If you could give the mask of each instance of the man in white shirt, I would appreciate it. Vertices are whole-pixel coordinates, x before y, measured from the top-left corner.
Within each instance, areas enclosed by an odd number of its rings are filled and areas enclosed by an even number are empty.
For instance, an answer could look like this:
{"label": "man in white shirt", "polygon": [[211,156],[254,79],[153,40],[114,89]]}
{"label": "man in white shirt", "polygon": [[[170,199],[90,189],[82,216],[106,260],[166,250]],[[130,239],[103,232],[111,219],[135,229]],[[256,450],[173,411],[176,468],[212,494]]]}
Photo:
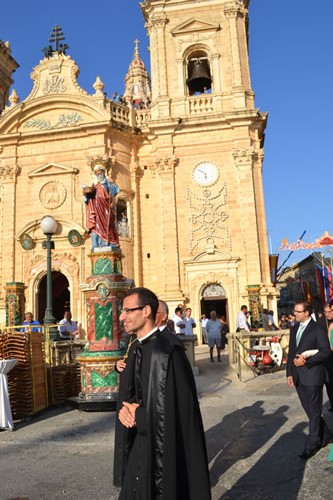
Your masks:
{"label": "man in white shirt", "polygon": [[208,343],[207,333],[206,331],[206,327],[208,320],[208,319],[204,313],[201,317],[201,325],[202,335],[203,339],[206,344]]}
{"label": "man in white shirt", "polygon": [[174,314],[173,318],[172,318],[175,324],[175,330],[177,335],[181,334],[185,334],[185,324],[184,320],[182,316],[182,309],[179,307],[178,306],[175,310],[175,314]]}
{"label": "man in white shirt", "polygon": [[59,331],[61,340],[73,340],[78,333],[79,335],[79,331],[78,326],[76,322],[72,321],[72,316],[70,311],[65,311],[64,316],[64,318],[59,322],[58,331]]}
{"label": "man in white shirt", "polygon": [[246,305],[242,305],[236,319],[236,331],[238,332],[242,330],[244,330],[248,332],[250,332],[249,323],[248,325],[247,316],[248,309]]}

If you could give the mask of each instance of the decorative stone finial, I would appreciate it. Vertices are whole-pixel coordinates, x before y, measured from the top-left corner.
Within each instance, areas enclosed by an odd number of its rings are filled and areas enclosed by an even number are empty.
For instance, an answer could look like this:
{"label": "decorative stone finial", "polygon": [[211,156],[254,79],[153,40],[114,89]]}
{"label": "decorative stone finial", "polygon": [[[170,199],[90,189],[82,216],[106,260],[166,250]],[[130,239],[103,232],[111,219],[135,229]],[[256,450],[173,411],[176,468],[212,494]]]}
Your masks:
{"label": "decorative stone finial", "polygon": [[10,96],[9,95],[9,99],[8,99],[11,105],[12,106],[16,106],[18,103],[20,99],[15,89],[13,89]]}
{"label": "decorative stone finial", "polygon": [[6,41],[4,44],[8,50],[8,52],[11,54],[12,53],[11,46],[9,41]]}
{"label": "decorative stone finial", "polygon": [[104,84],[99,76],[97,76],[94,85],[93,83],[93,87],[95,90],[97,95],[103,96],[103,94]]}

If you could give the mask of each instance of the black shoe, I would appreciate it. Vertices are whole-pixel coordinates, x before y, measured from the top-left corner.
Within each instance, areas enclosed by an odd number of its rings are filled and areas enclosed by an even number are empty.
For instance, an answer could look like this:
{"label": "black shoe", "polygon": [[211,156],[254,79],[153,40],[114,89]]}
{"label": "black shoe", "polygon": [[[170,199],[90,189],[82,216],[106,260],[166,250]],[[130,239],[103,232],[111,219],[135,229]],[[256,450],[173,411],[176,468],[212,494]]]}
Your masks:
{"label": "black shoe", "polygon": [[312,451],[306,452],[308,451],[303,451],[302,453],[298,455],[301,459],[307,460],[313,456],[319,451],[320,447],[318,447]]}
{"label": "black shoe", "polygon": [[219,356],[218,358],[218,362],[222,362],[221,358]]}
{"label": "black shoe", "polygon": [[210,359],[210,362],[215,362],[212,356]]}

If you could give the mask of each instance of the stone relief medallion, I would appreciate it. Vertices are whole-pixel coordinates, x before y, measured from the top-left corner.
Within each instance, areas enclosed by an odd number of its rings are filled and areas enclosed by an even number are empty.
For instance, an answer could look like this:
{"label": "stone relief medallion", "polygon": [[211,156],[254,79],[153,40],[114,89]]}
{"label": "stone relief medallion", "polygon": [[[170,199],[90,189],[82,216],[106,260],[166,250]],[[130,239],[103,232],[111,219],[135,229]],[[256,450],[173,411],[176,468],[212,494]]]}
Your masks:
{"label": "stone relief medallion", "polygon": [[24,250],[31,250],[33,247],[34,243],[31,237],[26,233],[20,237],[20,241],[19,239],[21,245]]}
{"label": "stone relief medallion", "polygon": [[59,207],[64,201],[66,197],[66,191],[65,187],[61,184],[57,182],[51,181],[44,185],[41,189],[39,195],[40,201],[44,208],[54,209]]}
{"label": "stone relief medallion", "polygon": [[106,286],[102,284],[100,284],[97,289],[97,292],[99,299],[103,301],[107,299],[109,292]]}
{"label": "stone relief medallion", "polygon": [[80,246],[82,243],[82,237],[78,231],[76,230],[70,230],[68,234],[68,240],[71,245],[75,247],[78,246]]}

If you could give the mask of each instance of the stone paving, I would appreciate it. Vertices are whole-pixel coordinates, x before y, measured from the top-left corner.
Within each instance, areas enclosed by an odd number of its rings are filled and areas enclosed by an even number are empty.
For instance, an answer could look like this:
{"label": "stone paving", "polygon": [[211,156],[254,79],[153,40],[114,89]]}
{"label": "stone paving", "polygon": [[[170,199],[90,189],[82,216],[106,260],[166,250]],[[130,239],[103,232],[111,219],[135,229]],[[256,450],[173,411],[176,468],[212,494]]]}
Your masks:
{"label": "stone paving", "polygon": [[[206,346],[196,348],[196,361],[199,368],[199,374],[196,379],[206,434],[211,476],[213,500],[224,499],[272,500],[284,498],[288,500],[331,499],[333,487],[333,462],[328,461],[329,445],[305,463],[297,455],[302,450],[307,427],[306,420],[295,391],[287,386],[284,371],[265,374],[241,383],[228,365],[226,352],[221,363],[210,363]],[[111,412],[84,412],[65,406],[50,409],[28,421],[15,423],[15,431],[0,431],[0,500],[40,500],[44,499],[99,500],[115,500],[119,492],[112,487],[113,444],[115,414]],[[328,403],[325,395],[323,414],[329,426],[333,431],[333,415],[327,411]]]}

